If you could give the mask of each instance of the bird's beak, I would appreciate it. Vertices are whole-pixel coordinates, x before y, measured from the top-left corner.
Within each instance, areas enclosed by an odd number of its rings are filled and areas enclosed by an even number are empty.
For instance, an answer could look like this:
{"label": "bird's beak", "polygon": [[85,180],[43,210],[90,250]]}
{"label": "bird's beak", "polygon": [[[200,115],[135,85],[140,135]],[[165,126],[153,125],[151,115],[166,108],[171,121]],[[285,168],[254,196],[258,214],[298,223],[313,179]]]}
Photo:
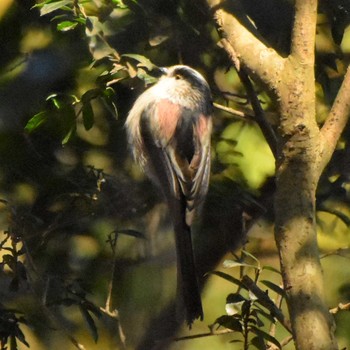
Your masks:
{"label": "bird's beak", "polygon": [[168,71],[168,69],[164,67],[160,67],[154,66],[150,72],[148,73],[153,77],[158,79],[160,78],[164,75],[166,75]]}
{"label": "bird's beak", "polygon": [[168,68],[164,67],[159,67],[159,72],[160,70],[161,75],[166,75],[168,72]]}

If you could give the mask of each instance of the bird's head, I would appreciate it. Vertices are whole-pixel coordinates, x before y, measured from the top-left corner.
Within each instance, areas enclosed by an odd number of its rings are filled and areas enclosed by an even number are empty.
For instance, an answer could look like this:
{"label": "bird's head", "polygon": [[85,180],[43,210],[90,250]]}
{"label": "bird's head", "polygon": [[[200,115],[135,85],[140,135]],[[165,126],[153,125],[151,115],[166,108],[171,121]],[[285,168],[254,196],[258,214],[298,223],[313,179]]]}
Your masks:
{"label": "bird's head", "polygon": [[163,78],[170,78],[176,80],[180,83],[185,82],[191,85],[191,87],[196,88],[202,90],[209,89],[208,84],[202,75],[197,71],[193,69],[188,66],[182,65],[177,65],[167,68],[159,68]]}

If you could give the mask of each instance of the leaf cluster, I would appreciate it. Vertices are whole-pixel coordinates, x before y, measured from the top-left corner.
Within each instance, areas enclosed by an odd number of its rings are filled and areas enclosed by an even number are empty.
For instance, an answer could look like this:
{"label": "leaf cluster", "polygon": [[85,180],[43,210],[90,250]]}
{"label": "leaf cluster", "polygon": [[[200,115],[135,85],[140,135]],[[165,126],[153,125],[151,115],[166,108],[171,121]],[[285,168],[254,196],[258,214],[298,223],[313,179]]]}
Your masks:
{"label": "leaf cluster", "polygon": [[[282,349],[281,343],[276,339],[275,329],[277,322],[283,322],[282,326],[287,327],[281,309],[282,301],[285,296],[284,290],[274,283],[268,280],[260,280],[262,270],[269,270],[279,274],[281,272],[270,266],[261,266],[259,260],[251,254],[242,249],[242,254],[234,260],[227,260],[222,264],[226,268],[240,268],[240,278],[237,278],[225,272],[217,271],[211,273],[224,279],[237,287],[237,291],[228,295],[226,299],[226,315],[219,316],[211,327],[211,329],[223,327],[241,336],[241,339],[231,340],[235,343],[241,343],[244,349],[256,348],[257,349]],[[253,270],[254,281],[247,274],[248,270]],[[277,297],[275,302],[270,297],[271,292],[276,293]],[[253,260],[254,264],[246,263],[247,259]],[[268,289],[262,290],[259,286],[261,284]],[[267,323],[270,324],[269,331],[266,331]]]}

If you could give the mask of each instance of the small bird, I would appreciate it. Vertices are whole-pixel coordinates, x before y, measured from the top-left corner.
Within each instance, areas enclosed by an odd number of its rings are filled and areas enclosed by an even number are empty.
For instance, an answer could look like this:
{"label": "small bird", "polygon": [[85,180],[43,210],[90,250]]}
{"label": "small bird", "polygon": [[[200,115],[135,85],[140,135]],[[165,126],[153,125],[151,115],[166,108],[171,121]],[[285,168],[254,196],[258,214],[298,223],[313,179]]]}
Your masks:
{"label": "small bird", "polygon": [[186,65],[177,65],[167,68],[161,68],[163,74],[157,83],[144,92],[136,101],[129,113],[126,122],[126,128],[129,142],[135,159],[145,172],[160,188],[166,200],[174,226],[177,258],[177,291],[185,313],[182,317],[186,319],[190,327],[195,319],[203,319],[203,313],[201,299],[197,279],[191,237],[191,227],[196,213],[201,206],[207,193],[209,180],[211,158],[210,151],[210,142],[212,126],[212,98],[208,84],[201,74]]}

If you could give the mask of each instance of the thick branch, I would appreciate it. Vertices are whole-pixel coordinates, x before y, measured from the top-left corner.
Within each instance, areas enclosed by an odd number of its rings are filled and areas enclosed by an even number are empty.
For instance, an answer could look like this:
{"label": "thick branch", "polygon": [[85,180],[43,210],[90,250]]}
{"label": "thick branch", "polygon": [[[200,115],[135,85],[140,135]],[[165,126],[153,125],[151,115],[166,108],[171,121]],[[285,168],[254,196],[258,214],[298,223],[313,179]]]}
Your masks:
{"label": "thick branch", "polygon": [[295,0],[295,16],[293,29],[292,34],[291,55],[299,61],[299,63],[314,65],[314,56],[315,38],[316,32],[317,10],[317,0]]}
{"label": "thick branch", "polygon": [[262,41],[257,38],[257,34],[254,27],[243,13],[237,2],[218,0],[206,0],[214,16],[217,23],[218,29],[222,34],[223,37],[227,39],[234,49],[237,54],[239,61],[251,72],[256,76],[271,89],[275,90],[281,78],[281,73],[284,67],[285,60],[274,50],[266,46]]}
{"label": "thick branch", "polygon": [[322,155],[320,167],[319,171],[321,172],[328,163],[335,149],[340,136],[346,125],[348,121],[350,114],[350,66],[349,66],[346,73],[342,84],[331,110],[329,115],[321,130],[321,143]]}

